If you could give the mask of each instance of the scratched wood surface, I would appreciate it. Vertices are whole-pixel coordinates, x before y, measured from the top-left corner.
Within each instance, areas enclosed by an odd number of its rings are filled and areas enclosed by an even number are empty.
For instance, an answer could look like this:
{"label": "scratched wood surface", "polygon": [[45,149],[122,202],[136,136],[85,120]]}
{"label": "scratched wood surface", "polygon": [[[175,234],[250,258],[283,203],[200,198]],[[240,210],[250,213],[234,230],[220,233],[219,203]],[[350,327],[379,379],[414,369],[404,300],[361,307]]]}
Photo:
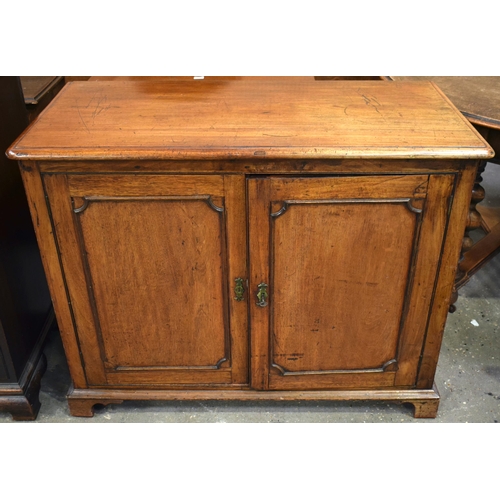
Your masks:
{"label": "scratched wood surface", "polygon": [[395,358],[401,318],[416,227],[416,216],[402,203],[319,203],[290,205],[284,214],[276,218],[273,224],[272,241],[274,254],[272,275],[273,311],[275,316],[273,332],[272,363],[290,372],[307,371],[352,370],[381,368],[385,363]]}
{"label": "scratched wood surface", "polygon": [[226,81],[186,81],[162,82],[140,81],[102,81],[69,83],[33,125],[12,147],[9,153],[10,158],[25,159],[141,159],[276,158],[485,158],[494,154],[483,139],[432,83],[423,82],[230,80]]}
{"label": "scratched wood surface", "polygon": [[143,197],[139,200],[125,201],[114,200],[94,202],[79,216],[106,353],[107,364],[116,368],[149,367],[215,366],[225,355],[223,270],[220,216],[202,200],[148,200]]}

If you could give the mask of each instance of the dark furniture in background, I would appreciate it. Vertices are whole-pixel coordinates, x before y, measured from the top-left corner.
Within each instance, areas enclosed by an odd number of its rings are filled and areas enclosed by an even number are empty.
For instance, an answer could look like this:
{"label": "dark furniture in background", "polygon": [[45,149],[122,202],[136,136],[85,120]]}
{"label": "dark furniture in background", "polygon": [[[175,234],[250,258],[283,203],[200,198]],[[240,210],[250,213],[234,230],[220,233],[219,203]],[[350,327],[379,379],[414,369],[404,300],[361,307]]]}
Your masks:
{"label": "dark furniture in background", "polygon": [[63,87],[65,84],[65,77],[61,76],[20,76],[24,98],[24,99],[28,112],[29,122],[33,121],[40,113],[52,100]]}
{"label": "dark furniture in background", "polygon": [[[36,418],[40,405],[38,397],[40,383],[46,364],[42,351],[44,337],[54,321],[51,302],[19,169],[17,163],[6,158],[5,154],[0,154],[0,411],[10,412],[15,420],[32,420]],[[0,150],[5,151],[14,140],[28,125],[28,117],[19,77],[0,77]]]}

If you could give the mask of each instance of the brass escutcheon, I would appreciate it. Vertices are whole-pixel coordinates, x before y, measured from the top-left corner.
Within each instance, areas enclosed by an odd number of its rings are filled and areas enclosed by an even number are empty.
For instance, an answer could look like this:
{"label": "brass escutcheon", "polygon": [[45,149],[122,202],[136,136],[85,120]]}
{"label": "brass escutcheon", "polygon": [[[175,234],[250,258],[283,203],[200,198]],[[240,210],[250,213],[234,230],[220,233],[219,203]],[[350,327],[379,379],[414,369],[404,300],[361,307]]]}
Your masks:
{"label": "brass escutcheon", "polygon": [[267,289],[268,285],[265,283],[261,283],[258,285],[258,289],[257,296],[258,301],[256,304],[260,307],[264,307],[268,305],[267,298],[268,298],[268,294]]}
{"label": "brass escutcheon", "polygon": [[236,284],[234,289],[235,295],[234,299],[237,301],[243,301],[244,299],[244,294],[245,290],[243,284],[243,279],[241,278],[236,278],[235,280]]}

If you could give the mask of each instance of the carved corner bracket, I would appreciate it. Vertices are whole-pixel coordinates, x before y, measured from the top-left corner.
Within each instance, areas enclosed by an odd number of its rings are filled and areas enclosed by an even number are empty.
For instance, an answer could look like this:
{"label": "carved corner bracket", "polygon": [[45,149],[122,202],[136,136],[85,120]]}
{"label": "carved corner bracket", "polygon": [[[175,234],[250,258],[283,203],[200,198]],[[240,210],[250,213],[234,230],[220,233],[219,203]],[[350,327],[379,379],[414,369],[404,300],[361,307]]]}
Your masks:
{"label": "carved corner bracket", "polygon": [[211,196],[207,196],[209,197],[205,198],[205,202],[207,203],[209,207],[216,211],[220,213],[222,213],[224,212],[224,208],[216,205],[214,203]]}
{"label": "carved corner bracket", "polygon": [[282,207],[277,211],[275,212],[271,212],[271,217],[276,218],[284,214],[288,208],[289,207],[289,203],[287,201],[283,201],[282,203]]}
{"label": "carved corner bracket", "polygon": [[[75,214],[79,214],[86,210],[89,204],[89,200],[87,198],[83,197],[73,197],[72,200],[73,207],[73,211]],[[80,201],[82,204],[78,206],[76,206],[76,201]]]}
{"label": "carved corner bracket", "polygon": [[228,358],[224,357],[225,358],[221,358],[215,365],[216,369],[220,369],[222,366],[222,364],[228,361]]}
{"label": "carved corner bracket", "polygon": [[409,199],[406,203],[406,207],[412,212],[417,214],[421,214],[423,210],[422,206],[421,208],[418,207],[413,205],[414,202],[420,202],[423,207],[423,200],[422,198],[418,198],[416,199]]}

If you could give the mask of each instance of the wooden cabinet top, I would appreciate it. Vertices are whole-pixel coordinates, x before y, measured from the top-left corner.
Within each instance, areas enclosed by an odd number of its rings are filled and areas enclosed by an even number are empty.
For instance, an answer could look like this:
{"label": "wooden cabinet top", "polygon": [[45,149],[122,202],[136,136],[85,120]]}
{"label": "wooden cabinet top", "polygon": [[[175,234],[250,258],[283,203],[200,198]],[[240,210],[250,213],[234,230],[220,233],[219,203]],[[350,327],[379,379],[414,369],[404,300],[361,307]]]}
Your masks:
{"label": "wooden cabinet top", "polygon": [[8,156],[13,159],[48,160],[153,159],[216,159],[241,158],[246,159],[321,158],[490,158],[494,152],[436,86],[428,82],[413,82],[269,80],[225,81],[201,81],[188,82],[110,81],[74,82],[67,84],[50,105],[8,151]]}
{"label": "wooden cabinet top", "polygon": [[496,129],[500,131],[500,77],[496,76],[426,76],[410,77],[401,76],[397,77],[384,77],[399,81],[419,81],[423,80],[435,82],[439,87],[450,99],[459,110],[474,124]]}

